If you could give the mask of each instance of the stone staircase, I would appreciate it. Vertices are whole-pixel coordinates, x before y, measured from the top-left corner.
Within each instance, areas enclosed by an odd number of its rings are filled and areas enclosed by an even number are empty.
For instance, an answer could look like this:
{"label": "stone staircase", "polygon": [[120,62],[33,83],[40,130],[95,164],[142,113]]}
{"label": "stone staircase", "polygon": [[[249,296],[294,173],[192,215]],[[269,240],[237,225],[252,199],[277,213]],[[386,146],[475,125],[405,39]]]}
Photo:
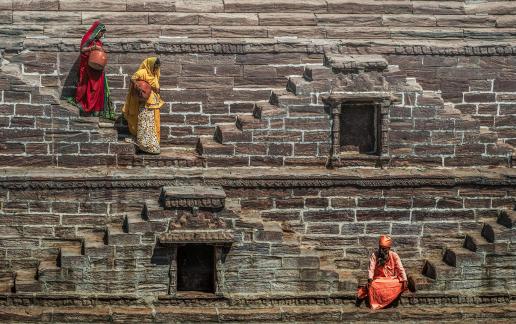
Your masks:
{"label": "stone staircase", "polygon": [[119,130],[112,121],[91,117],[80,116],[79,109],[64,100],[60,100],[60,94],[54,89],[43,87],[29,75],[22,74],[17,65],[9,63],[2,66],[0,71],[3,87],[13,93],[12,97],[7,97],[4,103],[8,107],[12,107],[12,122],[1,126],[2,143],[24,148],[23,152],[13,153],[3,158],[3,165],[10,166],[46,166],[69,167],[100,166],[139,166],[162,167],[168,166],[183,167],[203,167],[203,159],[198,156],[193,147],[163,146],[161,154],[156,156],[143,154],[137,151],[134,144],[124,141],[124,134],[119,134]]}
{"label": "stone staircase", "polygon": [[[268,101],[257,101],[249,113],[237,115],[233,123],[218,123],[213,136],[200,136],[197,146],[197,150],[201,156],[207,157],[207,164],[214,166],[227,164],[238,166],[249,166],[272,165],[277,166],[309,163],[315,166],[320,166],[326,164],[326,153],[329,139],[321,133],[327,133],[328,114],[324,110],[324,104],[310,93],[317,92],[328,92],[331,86],[328,80],[308,81],[315,77],[325,77],[332,74],[331,68],[315,65],[307,65],[304,76],[292,76],[288,79],[286,90],[273,90]],[[313,136],[322,137],[309,140],[303,141],[302,130],[309,131],[314,129]],[[318,145],[321,152],[318,154]]]}
{"label": "stone staircase", "polygon": [[[319,247],[310,245],[304,238],[301,245],[295,233],[274,222],[244,218],[225,208],[226,195],[222,187],[188,186],[163,187],[159,200],[145,200],[142,211],[125,213],[123,220],[111,223],[104,227],[78,229],[74,237],[45,243],[57,248],[57,253],[41,259],[36,268],[26,268],[12,272],[0,271],[0,292],[60,294],[58,293],[106,293],[129,294],[139,291],[154,294],[166,294],[170,292],[170,264],[172,256],[169,244],[199,243],[222,244],[236,240],[237,244],[232,250],[237,257],[243,252],[252,254],[251,237],[258,250],[261,242],[282,242],[286,255],[278,256],[283,259],[280,270],[300,276],[298,285],[305,288],[322,289],[321,282],[329,284],[333,292],[352,294],[358,285],[365,283],[367,276],[367,252],[361,247],[360,257],[346,252],[348,257],[342,258],[341,253],[332,253],[331,238]],[[420,294],[451,292],[474,287],[489,292],[489,281],[507,278],[506,271],[513,271],[516,254],[513,246],[516,211],[501,209],[496,217],[482,216],[455,235],[432,235],[433,245],[425,243],[421,253],[406,257],[402,255],[403,262],[408,274],[414,278]],[[299,250],[292,255],[288,252],[293,243]],[[236,264],[229,266],[228,271],[235,271]],[[285,288],[280,283],[278,291]],[[497,277],[497,271],[504,273]]]}
{"label": "stone staircase", "polygon": [[[225,195],[223,189],[201,186],[182,186],[180,187],[164,187],[159,201],[146,200],[142,212],[126,213],[122,222],[109,224],[104,228],[80,229],[75,238],[51,242],[58,250],[58,255],[40,260],[37,269],[20,270],[13,273],[0,273],[0,280],[2,291],[13,291],[17,293],[61,293],[65,292],[98,293],[133,293],[136,289],[167,294],[170,263],[170,256],[161,243],[165,240],[184,236],[190,232],[185,226],[193,221],[200,228],[215,219],[218,225],[226,223],[220,223],[217,212],[223,210]],[[221,236],[207,237],[213,241]],[[215,228],[210,228],[211,233],[218,233]]]}
{"label": "stone staircase", "polygon": [[[498,278],[492,267],[508,269],[514,266],[516,259],[512,246],[516,233],[513,226],[516,220],[516,212],[512,210],[501,210],[495,220],[491,217],[479,219],[475,224],[465,230],[465,234],[459,235],[448,239],[448,243],[442,246],[442,256],[429,253],[422,270],[423,275],[434,280],[434,289],[443,290],[458,290],[466,288],[470,285],[480,285],[482,279],[484,283]],[[477,288],[489,289],[489,287],[482,287]]]}
{"label": "stone staircase", "polygon": [[[416,80],[401,72],[398,66],[390,65],[381,56],[369,55],[355,56],[326,54],[323,65],[306,65],[303,75],[293,75],[288,78],[285,89],[273,90],[268,101],[256,101],[252,111],[238,114],[233,122],[217,123],[213,136],[200,136],[197,146],[198,153],[207,159],[207,166],[277,166],[300,165],[323,166],[327,164],[330,153],[331,133],[331,113],[324,101],[331,95],[361,96],[365,97],[388,93],[397,100],[389,110],[389,116],[382,127],[392,132],[389,138],[381,138],[389,143],[389,152],[384,152],[381,157],[362,154],[347,154],[339,156],[336,166],[376,166],[388,163],[392,166],[422,165],[437,166],[461,166],[476,161],[481,164],[506,165],[513,148],[498,141],[497,134],[481,128],[478,120],[463,114],[450,103],[445,103],[439,92],[423,90]],[[450,133],[438,134],[443,138],[418,138],[414,135],[451,129],[466,134],[458,141]],[[457,143],[457,148],[448,153],[438,144]],[[436,152],[411,147],[411,145],[435,146]],[[484,144],[489,145],[489,156],[481,156],[480,150]],[[478,146],[479,137],[483,144]]]}

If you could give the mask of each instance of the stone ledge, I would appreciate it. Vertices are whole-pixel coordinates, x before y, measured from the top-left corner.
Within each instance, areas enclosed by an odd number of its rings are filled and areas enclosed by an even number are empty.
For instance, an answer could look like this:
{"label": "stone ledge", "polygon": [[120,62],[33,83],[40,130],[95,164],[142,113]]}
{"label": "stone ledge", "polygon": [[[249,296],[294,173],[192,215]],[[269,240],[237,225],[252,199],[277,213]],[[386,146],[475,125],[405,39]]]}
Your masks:
{"label": "stone ledge", "polygon": [[[160,188],[164,186],[178,185],[178,183],[203,183],[208,186],[283,188],[297,186],[320,187],[343,186],[376,187],[402,186],[407,187],[432,185],[439,186],[477,185],[482,186],[516,186],[516,168],[466,168],[425,170],[409,168],[329,170],[324,168],[296,168],[282,167],[280,168],[213,168],[208,170],[198,169],[170,169],[164,168],[143,170],[88,168],[82,169],[82,173],[79,178],[74,169],[44,168],[33,168],[29,171],[25,168],[4,168],[0,177],[0,188],[17,189],[49,189],[96,188]],[[171,171],[169,175],[165,175],[164,170]]]}
{"label": "stone ledge", "polygon": [[[184,306],[231,307],[264,307],[287,306],[334,305],[352,305],[355,300],[355,294],[327,295],[303,295],[297,296],[288,295],[268,296],[237,295],[229,297],[211,296],[197,296],[193,297],[164,295],[157,296],[150,304],[156,306]],[[97,294],[93,295],[77,294],[5,293],[0,295],[0,306],[41,306],[50,307],[73,306],[104,306],[109,305],[134,306],[149,305],[149,301],[138,295]],[[410,307],[417,305],[513,305],[515,294],[507,291],[499,292],[487,292],[476,295],[464,295],[457,291],[431,292],[405,293],[402,297],[402,306]]]}
{"label": "stone ledge", "polygon": [[454,306],[442,307],[437,306],[415,307],[400,307],[377,311],[373,311],[364,307],[357,308],[353,305],[332,306],[324,305],[272,307],[243,308],[235,307],[212,307],[208,306],[192,307],[154,307],[150,306],[128,307],[115,306],[91,307],[76,307],[72,306],[55,308],[37,307],[6,307],[0,310],[0,320],[12,323],[22,323],[35,321],[42,322],[124,322],[208,322],[241,321],[249,323],[262,322],[278,322],[282,321],[291,322],[329,322],[350,321],[364,323],[377,323],[382,320],[413,323],[418,320],[430,322],[450,321],[457,322],[485,321],[489,320],[509,322],[515,318],[516,304],[511,304],[496,307],[472,306],[458,308]]}
{"label": "stone ledge", "polygon": [[[384,55],[394,54],[403,55],[435,55],[458,56],[511,56],[516,55],[516,43],[512,41],[497,42],[493,41],[475,41],[455,40],[451,41],[435,40],[430,41],[420,40],[404,40],[370,39],[366,41],[356,40],[323,39],[315,40],[299,38],[280,39],[246,39],[224,38],[173,39],[153,38],[122,38],[115,41],[107,41],[105,45],[107,50],[114,53],[155,53],[164,54],[187,53],[226,54],[304,53],[309,54],[322,54],[329,52],[353,55],[375,54]],[[20,51],[25,50],[51,52],[78,52],[79,48],[76,39],[29,39],[12,37],[9,41],[7,48]]]}

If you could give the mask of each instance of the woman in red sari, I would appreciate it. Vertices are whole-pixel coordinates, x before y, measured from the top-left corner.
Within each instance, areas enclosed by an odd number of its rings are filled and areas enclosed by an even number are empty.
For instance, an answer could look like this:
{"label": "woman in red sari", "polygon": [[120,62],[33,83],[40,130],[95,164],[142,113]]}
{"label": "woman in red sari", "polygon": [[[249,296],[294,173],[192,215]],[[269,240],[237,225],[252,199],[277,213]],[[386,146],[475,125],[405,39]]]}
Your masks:
{"label": "woman in red sari", "polygon": [[101,40],[106,30],[105,25],[96,20],[83,37],[80,46],[80,62],[78,74],[78,81],[75,98],[71,99],[73,103],[80,108],[82,113],[86,115],[100,116],[114,120],[114,112],[110,97],[110,93],[106,76],[104,71],[98,71],[93,69],[88,65],[88,61],[90,54],[93,50],[103,50],[103,44]]}

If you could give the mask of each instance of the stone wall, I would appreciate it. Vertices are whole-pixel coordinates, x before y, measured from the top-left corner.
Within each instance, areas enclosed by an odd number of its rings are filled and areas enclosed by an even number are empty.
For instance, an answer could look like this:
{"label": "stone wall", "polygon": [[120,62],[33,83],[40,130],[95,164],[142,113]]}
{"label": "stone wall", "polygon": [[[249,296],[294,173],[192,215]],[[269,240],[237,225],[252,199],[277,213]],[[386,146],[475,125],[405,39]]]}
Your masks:
{"label": "stone wall", "polygon": [[127,37],[148,38],[171,37],[206,38],[264,38],[287,37],[354,40],[375,39],[403,40],[422,39],[453,41],[460,40],[510,40],[515,38],[514,6],[508,1],[416,1],[402,0],[387,1],[307,0],[281,3],[271,0],[237,0],[165,1],[111,0],[107,1],[43,0],[32,1],[16,0],[1,0],[0,12],[5,28],[3,34],[74,38],[78,38],[95,19],[100,19],[107,23],[110,37],[123,38]]}
{"label": "stone wall", "polygon": [[[167,103],[161,111],[161,132],[163,145],[197,146],[198,152],[207,158],[208,166],[230,165],[241,166],[274,166],[307,164],[326,165],[330,154],[332,117],[321,98],[331,92],[367,92],[377,88],[389,91],[398,98],[387,111],[385,165],[397,166],[404,165],[444,166],[471,165],[509,165],[514,141],[514,96],[516,92],[512,81],[508,79],[512,57],[454,56],[385,56],[391,66],[379,74],[346,73],[346,82],[324,62],[324,54],[296,52],[289,53],[237,54],[176,54],[162,53],[162,95]],[[97,165],[148,165],[139,158],[135,158],[133,148],[119,137],[112,124],[98,123],[97,119],[80,117],[75,109],[59,99],[72,94],[76,76],[75,66],[77,53],[62,53],[25,51],[20,53],[5,53],[4,78],[2,85],[2,126],[5,144],[4,164],[13,165],[17,163],[66,166]],[[130,76],[146,54],[115,53],[110,54],[110,63],[107,73],[112,89],[112,98],[119,114],[127,93]],[[358,157],[340,165],[369,166],[379,165],[375,160],[365,161]],[[177,156],[169,160],[180,161],[180,165],[199,166],[203,162],[187,162],[195,156]],[[461,66],[466,59],[476,65],[467,67]],[[500,62],[499,66],[488,67],[492,61]],[[166,161],[165,165],[178,163]]]}
{"label": "stone wall", "polygon": [[[350,309],[357,286],[365,281],[367,259],[381,234],[390,234],[408,271],[418,283],[419,292],[404,296],[403,303],[412,305],[390,313],[390,319],[436,318],[443,316],[458,320],[514,314],[515,213],[514,148],[516,141],[516,97],[515,66],[516,6],[510,1],[457,1],[245,0],[153,1],[0,0],[0,215],[0,319],[61,321],[142,319],[151,321],[266,320],[383,320],[386,313]],[[122,110],[131,76],[145,57],[159,55],[162,62],[161,93],[166,103],[161,112],[161,156],[141,155],[127,139],[125,124],[82,115],[64,100],[74,92],[80,37],[96,18],[107,25],[108,77],[117,114]],[[177,244],[190,244],[196,240],[216,246],[217,284],[214,294],[199,296],[175,292]],[[377,151],[370,155],[339,145],[341,104],[365,102],[376,107]],[[164,186],[173,186],[179,197],[175,205],[164,199]],[[195,197],[183,197],[188,186]]]}
{"label": "stone wall", "polygon": [[[226,196],[223,209],[200,208],[198,215],[207,220],[221,219],[235,240],[227,249],[221,262],[217,264],[218,294],[225,297],[329,295],[352,296],[358,284],[365,281],[369,254],[374,250],[379,234],[391,234],[407,270],[417,281],[420,292],[474,294],[485,292],[502,294],[514,290],[513,265],[514,259],[514,181],[502,174],[493,173],[477,177],[467,171],[457,178],[444,173],[422,173],[418,176],[399,176],[384,173],[362,174],[362,178],[318,175],[308,173],[286,180],[276,176],[232,176],[225,178],[169,177],[137,179],[142,176],[134,173],[130,181],[106,177],[77,180],[73,178],[35,179],[28,183],[14,177],[3,180],[0,226],[0,256],[3,291],[44,294],[50,293],[131,295],[138,296],[169,294],[169,281],[176,276],[170,265],[170,246],[164,246],[163,233],[181,233],[181,229],[173,226],[184,227],[197,216],[185,209],[158,203],[162,184],[176,184],[178,189],[202,182],[205,186],[222,185]],[[205,230],[198,224],[188,232]],[[103,188],[105,182],[111,183],[112,189]],[[209,195],[198,188],[197,195]]]}
{"label": "stone wall", "polygon": [[[332,92],[369,92],[379,85],[398,99],[386,110],[381,159],[364,156],[341,158],[333,166],[404,166],[446,167],[483,165],[511,166],[513,153],[516,85],[513,80],[515,47],[511,45],[514,21],[511,2],[453,1],[442,2],[416,1],[358,2],[343,0],[313,0],[282,4],[272,1],[239,1],[205,0],[193,3],[185,1],[105,1],[43,1],[2,1],[0,8],[4,24],[0,25],[0,38],[5,45],[0,53],[3,58],[0,106],[3,149],[2,165],[48,165],[68,167],[90,165],[119,166],[242,166],[331,165],[332,116],[322,98]],[[145,57],[158,54],[163,62],[161,83],[166,106],[161,110],[162,142],[168,153],[156,158],[138,156],[124,140],[124,128],[78,116],[78,112],[62,100],[72,94],[76,80],[78,43],[86,28],[98,17],[108,26],[106,46],[109,52],[108,75],[117,112],[121,110],[128,88],[130,76]],[[381,54],[389,66],[380,72],[384,80],[375,85],[364,83],[359,71],[338,71],[323,59],[335,54],[344,56]],[[347,86],[326,81],[346,79]],[[178,153],[177,146],[187,148]]]}

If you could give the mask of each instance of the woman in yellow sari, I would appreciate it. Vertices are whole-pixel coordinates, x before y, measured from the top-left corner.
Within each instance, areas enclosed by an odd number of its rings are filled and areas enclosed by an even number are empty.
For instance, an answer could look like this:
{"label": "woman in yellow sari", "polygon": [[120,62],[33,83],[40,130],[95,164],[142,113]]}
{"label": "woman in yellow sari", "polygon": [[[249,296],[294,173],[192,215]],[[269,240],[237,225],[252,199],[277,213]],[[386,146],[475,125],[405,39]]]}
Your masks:
{"label": "woman in yellow sari", "polygon": [[[159,84],[160,72],[160,60],[156,57],[151,57],[144,60],[137,71],[132,75],[129,91],[126,98],[125,104],[122,110],[125,118],[127,121],[130,133],[136,137],[136,143],[139,149],[144,152],[154,154],[160,154],[160,149],[159,145],[160,137],[160,108],[164,105],[164,101],[160,98],[160,88]],[[148,99],[144,102],[139,95],[141,90],[138,86],[137,81],[145,81],[150,85],[152,90]]]}

